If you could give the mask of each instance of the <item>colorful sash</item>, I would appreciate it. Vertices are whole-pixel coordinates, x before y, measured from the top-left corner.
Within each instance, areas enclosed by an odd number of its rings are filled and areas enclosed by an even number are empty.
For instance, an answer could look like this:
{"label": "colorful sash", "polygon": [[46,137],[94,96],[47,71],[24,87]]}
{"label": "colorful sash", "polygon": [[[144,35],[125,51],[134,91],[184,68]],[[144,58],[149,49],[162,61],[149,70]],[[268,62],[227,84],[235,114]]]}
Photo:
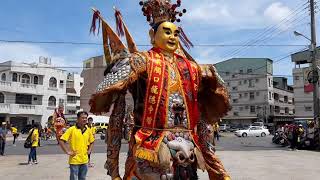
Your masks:
{"label": "colorful sash", "polygon": [[[135,152],[135,156],[138,158],[147,160],[158,164],[158,153],[159,147],[164,136],[162,129],[165,123],[166,111],[167,108],[165,104],[160,104],[161,100],[168,98],[166,92],[165,81],[168,77],[164,56],[160,52],[158,49],[153,48],[149,53],[151,58],[149,59],[147,68],[148,74],[147,90],[146,92],[143,117],[142,122],[142,128],[135,133],[135,138],[137,145]],[[198,106],[197,102],[198,84],[199,81],[198,76],[198,71],[196,66],[192,66],[189,61],[181,56],[177,55],[178,63],[178,67],[182,81],[183,88],[186,95],[187,110],[189,113],[189,129],[193,130],[198,121]]]}

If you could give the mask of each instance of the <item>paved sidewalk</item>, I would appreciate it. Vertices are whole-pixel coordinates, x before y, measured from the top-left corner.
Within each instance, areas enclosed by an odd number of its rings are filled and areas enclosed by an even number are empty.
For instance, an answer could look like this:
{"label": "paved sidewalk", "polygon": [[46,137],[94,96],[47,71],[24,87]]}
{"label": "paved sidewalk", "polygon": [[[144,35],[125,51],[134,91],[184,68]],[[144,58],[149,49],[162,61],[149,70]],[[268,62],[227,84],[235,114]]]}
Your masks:
{"label": "paved sidewalk", "polygon": [[[318,152],[302,151],[272,150],[265,150],[261,151],[220,151],[218,154],[231,176],[233,180],[296,180],[319,179],[320,175],[320,157]],[[41,179],[58,180],[68,179],[69,171],[67,163],[67,156],[62,154],[58,155],[40,155],[38,157],[39,165],[26,165],[27,155],[23,156],[19,155],[0,157],[0,171],[1,177],[5,177],[6,180],[19,180],[23,177],[23,180],[36,180]],[[112,179],[106,175],[106,171],[103,167],[106,156],[104,153],[92,154],[92,160],[95,164],[95,168],[90,168],[87,179],[92,180],[99,180]],[[121,174],[123,174],[126,155],[125,153],[121,153],[120,158],[120,166]],[[199,171],[199,179],[204,180],[208,179],[207,174]]]}

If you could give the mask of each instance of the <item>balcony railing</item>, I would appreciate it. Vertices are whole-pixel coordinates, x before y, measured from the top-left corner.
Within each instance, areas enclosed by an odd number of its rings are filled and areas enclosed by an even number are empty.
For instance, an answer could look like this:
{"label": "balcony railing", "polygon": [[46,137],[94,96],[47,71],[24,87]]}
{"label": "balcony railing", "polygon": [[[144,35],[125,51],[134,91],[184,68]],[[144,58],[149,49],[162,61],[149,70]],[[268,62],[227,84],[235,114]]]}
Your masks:
{"label": "balcony railing", "polygon": [[0,85],[3,86],[10,86],[11,88],[11,82],[1,81],[0,80]]}

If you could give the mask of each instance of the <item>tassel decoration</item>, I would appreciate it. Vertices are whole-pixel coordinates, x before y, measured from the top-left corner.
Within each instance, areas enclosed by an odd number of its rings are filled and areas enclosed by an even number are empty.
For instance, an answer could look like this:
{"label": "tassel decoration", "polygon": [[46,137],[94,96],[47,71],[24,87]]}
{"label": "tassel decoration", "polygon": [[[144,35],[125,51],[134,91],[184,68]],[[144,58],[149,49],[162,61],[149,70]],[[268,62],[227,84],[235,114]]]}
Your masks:
{"label": "tassel decoration", "polygon": [[98,25],[99,23],[98,29],[98,33],[96,34],[99,34],[100,25],[101,21],[100,16],[100,12],[98,10],[94,10],[93,17],[92,16],[92,21],[90,31],[91,34],[92,32],[95,36],[96,28],[96,22],[98,19]]}
{"label": "tassel decoration", "polygon": [[190,47],[194,47],[193,43],[192,43],[184,32],[182,28],[183,27],[180,27],[178,28],[180,32],[179,37],[182,42],[185,46],[186,48],[190,49]]}
{"label": "tassel decoration", "polygon": [[123,23],[121,16],[122,16],[120,11],[115,8],[115,13],[116,23],[118,37],[119,36],[121,37],[124,36],[124,32]]}

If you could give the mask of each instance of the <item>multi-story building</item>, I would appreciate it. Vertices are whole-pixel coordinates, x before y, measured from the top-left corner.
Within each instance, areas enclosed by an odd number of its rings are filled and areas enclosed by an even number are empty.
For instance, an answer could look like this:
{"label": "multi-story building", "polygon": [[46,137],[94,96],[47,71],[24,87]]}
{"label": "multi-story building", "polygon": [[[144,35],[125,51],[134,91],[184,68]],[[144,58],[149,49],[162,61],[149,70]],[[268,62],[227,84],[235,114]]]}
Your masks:
{"label": "multi-story building", "polygon": [[83,78],[78,74],[74,73],[68,73],[67,78],[66,91],[67,99],[65,105],[65,116],[68,120],[69,121],[76,121],[77,117],[76,118],[76,113],[81,110],[80,107],[80,91],[84,84]]}
{"label": "multi-story building", "polygon": [[43,57],[39,59],[39,63],[19,63],[11,61],[0,63],[0,74],[1,78],[0,85],[0,121],[7,121],[21,128],[28,124],[31,124],[35,122],[41,123],[42,126],[45,126],[48,120],[57,106],[62,105],[66,106],[67,92],[67,87],[66,86],[68,73],[64,70],[55,68],[51,65],[51,59]]}
{"label": "multi-story building", "polygon": [[273,103],[270,104],[270,112],[274,112],[270,114],[270,119],[272,119],[276,122],[282,123],[285,122],[290,122],[294,120],[295,108],[295,102],[293,90],[293,87],[288,85],[287,82],[287,78],[281,77],[274,77],[273,80]]}
{"label": "multi-story building", "polygon": [[[278,103],[278,100],[274,101],[274,95],[282,98],[286,97],[291,98],[290,103],[292,100],[293,93],[289,96],[290,91],[288,89],[282,88],[282,86],[288,88],[285,79],[277,78],[273,78],[273,60],[266,58],[235,58],[215,64],[215,66],[225,82],[225,84],[229,91],[232,109],[227,116],[223,118],[224,122],[230,124],[249,124],[255,121],[263,121],[268,124],[273,125],[273,123],[279,121],[290,120],[291,115],[289,113],[290,111],[295,112],[292,108],[289,103]],[[283,114],[289,118],[281,117],[282,113],[282,109],[287,110]],[[290,105],[291,110],[285,108],[289,108]],[[273,108],[276,107],[276,110]]]}
{"label": "multi-story building", "polygon": [[104,56],[96,56],[98,57],[93,57],[83,61],[83,70],[81,74],[81,78],[82,76],[84,80],[84,85],[80,93],[81,94],[80,99],[80,105],[82,110],[89,112],[90,110],[89,101],[91,97],[91,95],[95,93],[97,85],[102,82],[104,78],[104,72],[107,64],[106,63]]}
{"label": "multi-story building", "polygon": [[[308,81],[308,75],[311,75],[311,68],[310,51],[306,50],[306,51],[297,52],[297,53],[291,55],[291,59],[295,64],[295,66],[293,70],[293,75],[294,79],[293,80],[294,84],[293,86],[294,90],[295,104],[296,109],[295,114],[295,119],[298,120],[312,120],[313,118],[313,88],[312,84],[310,90],[310,85]],[[318,60],[319,58],[319,53],[317,58]],[[319,47],[317,49],[319,52]],[[319,85],[318,88],[319,90]]]}

